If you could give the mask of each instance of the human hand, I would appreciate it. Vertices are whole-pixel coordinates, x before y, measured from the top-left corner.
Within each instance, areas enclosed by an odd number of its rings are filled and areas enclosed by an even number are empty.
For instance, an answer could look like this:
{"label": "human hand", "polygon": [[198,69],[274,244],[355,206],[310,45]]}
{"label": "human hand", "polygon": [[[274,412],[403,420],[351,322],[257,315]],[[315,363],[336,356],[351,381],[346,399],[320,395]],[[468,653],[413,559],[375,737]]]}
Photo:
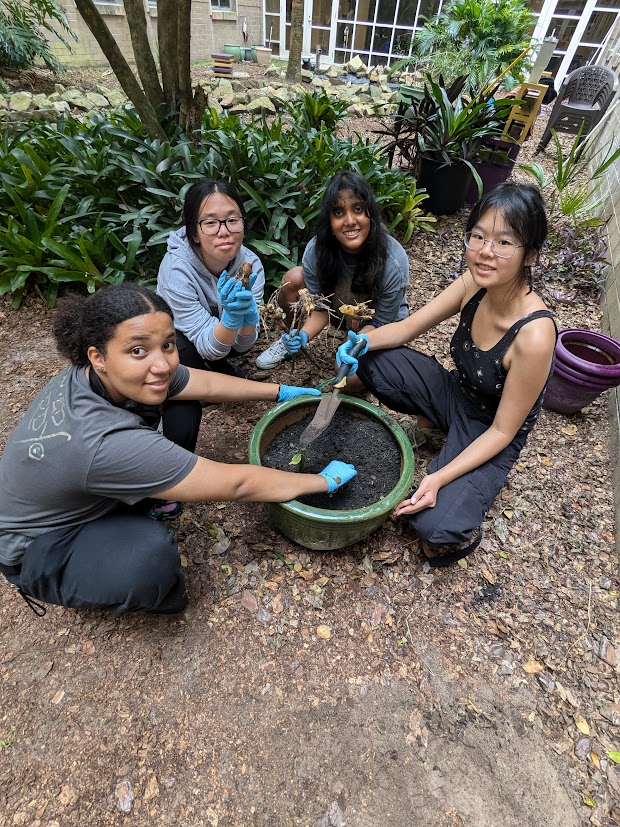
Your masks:
{"label": "human hand", "polygon": [[306,347],[308,343],[308,336],[304,331],[300,331],[293,329],[288,333],[283,335],[283,339],[287,352],[291,355],[297,355],[302,349]]}
{"label": "human hand", "polygon": [[227,278],[224,270],[218,281],[218,299],[222,307],[221,323],[229,329],[238,329],[245,325],[246,314],[255,318],[254,327],[258,321],[258,312],[254,298],[250,290],[243,287],[242,283],[233,277]]}
{"label": "human hand", "polygon": [[281,384],[277,398],[278,403],[303,395],[319,396],[321,395],[321,391],[317,389],[285,385]]}
{"label": "human hand", "polygon": [[360,340],[364,342],[364,346],[357,356],[361,356],[367,352],[369,347],[369,342],[366,334],[360,334],[350,330],[347,339],[338,349],[336,355],[336,360],[339,367],[345,364],[351,365],[349,373],[356,374],[358,367],[358,360],[355,356],[351,356],[350,352],[353,347],[360,342]]}
{"label": "human hand", "polygon": [[428,474],[423,478],[418,487],[411,496],[402,501],[394,510],[393,515],[398,516],[412,514],[427,508],[435,506],[438,492],[441,486],[435,474]]}
{"label": "human hand", "polygon": [[328,493],[332,493],[348,482],[357,475],[357,471],[353,465],[339,461],[332,461],[318,474],[325,478],[328,484]]}

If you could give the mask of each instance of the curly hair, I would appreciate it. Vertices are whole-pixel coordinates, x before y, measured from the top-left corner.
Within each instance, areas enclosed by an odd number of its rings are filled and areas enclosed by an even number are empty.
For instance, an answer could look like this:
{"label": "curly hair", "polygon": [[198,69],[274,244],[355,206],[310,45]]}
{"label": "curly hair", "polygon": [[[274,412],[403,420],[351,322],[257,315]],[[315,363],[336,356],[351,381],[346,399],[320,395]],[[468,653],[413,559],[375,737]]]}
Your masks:
{"label": "curly hair", "polygon": [[88,349],[94,347],[105,355],[108,342],[112,339],[119,324],[137,316],[158,312],[166,313],[173,320],[172,310],[166,301],[147,287],[130,283],[123,283],[102,288],[94,294],[88,297],[73,293],[60,300],[53,319],[52,328],[58,351],[74,365],[85,366],[89,364]]}

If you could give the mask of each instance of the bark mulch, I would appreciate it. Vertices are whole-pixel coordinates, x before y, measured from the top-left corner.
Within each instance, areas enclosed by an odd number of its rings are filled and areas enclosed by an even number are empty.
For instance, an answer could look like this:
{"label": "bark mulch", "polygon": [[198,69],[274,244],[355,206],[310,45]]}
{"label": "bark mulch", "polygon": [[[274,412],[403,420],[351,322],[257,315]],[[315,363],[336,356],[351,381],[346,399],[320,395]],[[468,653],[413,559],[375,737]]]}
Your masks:
{"label": "bark mulch", "polygon": [[[577,827],[620,825],[620,717],[617,553],[614,542],[612,475],[606,397],[601,397],[577,415],[565,416],[545,411],[485,524],[483,542],[474,555],[449,569],[432,572],[398,521],[389,520],[367,540],[337,553],[310,552],[286,540],[269,525],[259,504],[194,504],[173,524],[187,570],[190,605],[183,617],[122,617],[50,607],[44,620],[35,617],[11,587],[0,583],[0,826],[63,827],[122,825],[374,827],[382,822],[397,827]],[[34,297],[15,312],[5,299],[0,305],[0,448],[35,393],[62,365],[50,336],[50,312]],[[432,298],[460,266],[464,213],[437,221],[436,234],[417,233],[409,245],[412,308]],[[204,417],[198,452],[230,463],[245,461],[249,435],[269,404],[212,406]],[[313,346],[315,361],[298,360],[271,373],[279,382],[316,385],[333,371],[333,340],[327,337]],[[601,313],[594,299],[581,294],[570,304],[562,303],[562,288],[546,273],[559,326],[600,328]],[[450,323],[422,339],[421,346],[446,362]],[[266,378],[251,365],[264,340],[245,361],[249,377]],[[432,454],[423,447],[416,458],[420,476]]]}

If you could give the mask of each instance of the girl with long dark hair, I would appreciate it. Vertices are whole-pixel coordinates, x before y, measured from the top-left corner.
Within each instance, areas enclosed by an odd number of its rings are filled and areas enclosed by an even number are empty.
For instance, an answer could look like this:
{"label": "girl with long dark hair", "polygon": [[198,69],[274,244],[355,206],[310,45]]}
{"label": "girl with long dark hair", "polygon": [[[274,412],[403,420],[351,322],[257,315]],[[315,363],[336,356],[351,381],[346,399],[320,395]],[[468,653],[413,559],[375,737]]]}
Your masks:
{"label": "girl with long dark hair", "polygon": [[[422,432],[434,426],[447,434],[443,449],[433,460],[415,492],[397,507],[394,515],[404,517],[415,532],[432,567],[446,565],[472,552],[482,539],[481,523],[503,485],[540,413],[545,387],[552,371],[557,331],[551,313],[533,289],[531,267],[535,264],[547,233],[547,220],[540,191],[534,186],[507,183],[497,186],[474,206],[467,221],[464,240],[467,271],[432,300],[406,319],[361,335],[367,344],[358,360],[348,353],[360,336],[352,336],[338,350],[337,361],[350,364],[364,385],[386,406],[401,413],[415,414]],[[461,316],[449,348],[456,369],[447,371],[433,358],[405,345],[454,315]]]}
{"label": "girl with long dark hair", "polygon": [[[407,253],[396,240],[388,235],[381,220],[380,208],[366,180],[356,172],[344,171],[337,174],[328,182],[320,209],[315,237],[309,243],[303,255],[302,266],[293,268],[285,274],[279,296],[280,305],[287,315],[287,324],[292,322],[291,303],[298,301],[300,289],[307,287],[312,294],[319,294],[329,298],[333,314],[338,318],[340,306],[368,302],[374,313],[371,320],[360,329],[369,330],[405,318],[409,312],[405,293],[409,278]],[[329,321],[329,311],[316,309],[299,330],[289,330],[257,358],[256,367],[266,370],[273,368],[285,358],[297,353],[325,328]]]}

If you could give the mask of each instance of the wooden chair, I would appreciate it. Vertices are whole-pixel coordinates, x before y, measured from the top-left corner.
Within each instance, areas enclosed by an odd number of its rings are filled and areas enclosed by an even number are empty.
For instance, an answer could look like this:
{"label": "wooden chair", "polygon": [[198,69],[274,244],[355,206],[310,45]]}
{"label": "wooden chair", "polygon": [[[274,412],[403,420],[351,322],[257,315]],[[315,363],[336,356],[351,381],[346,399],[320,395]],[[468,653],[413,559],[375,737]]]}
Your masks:
{"label": "wooden chair", "polygon": [[521,144],[525,141],[541,107],[545,94],[548,90],[548,85],[524,82],[518,91],[516,98],[524,103],[515,104],[510,111],[503,134],[507,138],[512,138]]}

